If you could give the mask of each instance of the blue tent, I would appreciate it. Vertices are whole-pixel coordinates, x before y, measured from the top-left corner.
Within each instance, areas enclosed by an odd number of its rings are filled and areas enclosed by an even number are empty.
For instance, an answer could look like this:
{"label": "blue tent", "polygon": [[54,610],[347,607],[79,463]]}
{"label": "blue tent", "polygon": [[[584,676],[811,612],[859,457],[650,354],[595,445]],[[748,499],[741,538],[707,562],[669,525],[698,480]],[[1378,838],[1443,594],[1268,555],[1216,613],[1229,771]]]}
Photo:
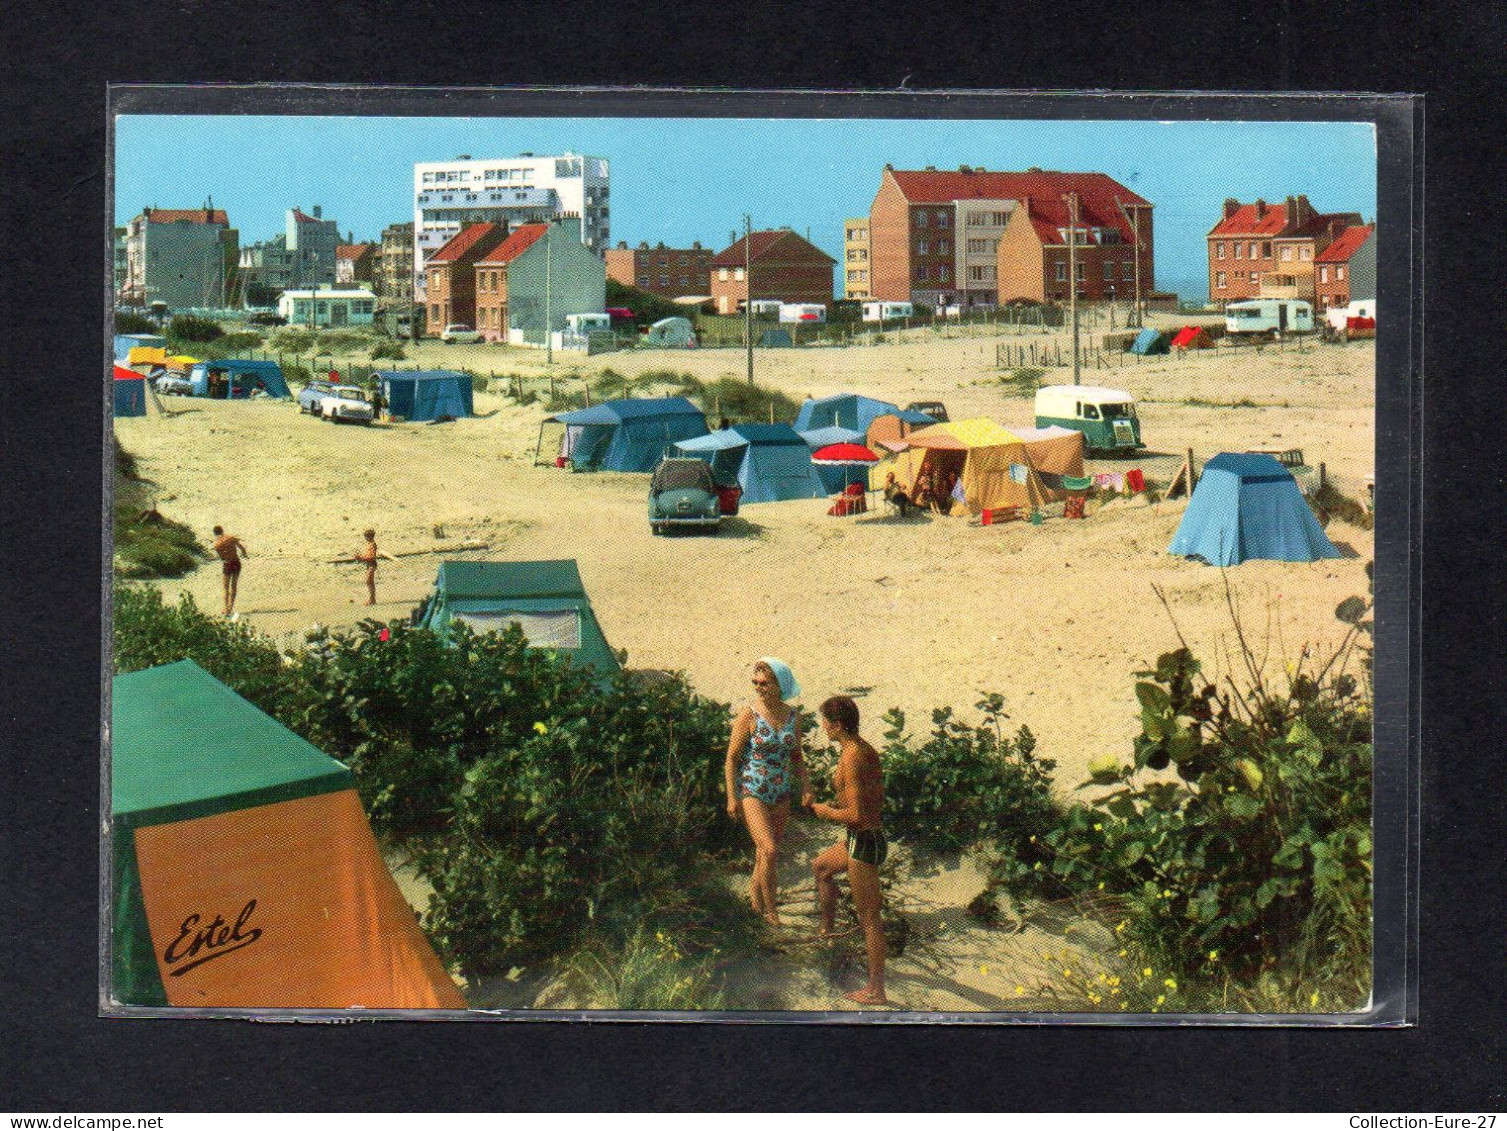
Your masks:
{"label": "blue tent", "polygon": [[903,410],[894,404],[855,394],[839,394],[834,396],[806,401],[801,407],[794,425],[796,432],[804,433],[814,429],[833,426],[841,426],[865,435],[874,419],[882,415],[895,414],[904,422],[928,426],[936,423],[935,419],[913,410]]}
{"label": "blue tent", "polygon": [[379,382],[380,393],[391,416],[414,422],[424,422],[473,416],[473,396],[472,379],[469,374],[445,370],[428,371],[378,371],[374,375]]}
{"label": "blue tent", "polygon": [[291,395],[279,365],[276,361],[245,359],[225,359],[194,364],[189,375],[193,396],[211,396],[211,373],[224,373],[227,384],[227,395],[233,399],[247,398],[260,386],[270,396],[288,399]]}
{"label": "blue tent", "polygon": [[720,484],[735,482],[742,487],[741,504],[811,498],[825,498],[828,492],[811,461],[811,448],[789,424],[741,424],[706,435],[676,443],[676,454],[707,460],[711,464],[714,477]]}
{"label": "blue tent", "polygon": [[146,415],[145,400],[145,380],[141,375],[116,365],[113,381],[113,417]]}
{"label": "blue tent", "polygon": [[1169,353],[1167,335],[1148,327],[1142,329],[1130,347],[1130,352],[1142,355]]}
{"label": "blue tent", "polygon": [[[684,397],[615,400],[545,418],[544,424],[562,424],[565,428],[559,454],[571,459],[575,467],[627,472],[650,472],[676,442],[708,434],[704,413]],[[543,448],[544,430],[541,424],[539,448]]]}
{"label": "blue tent", "polygon": [[1169,548],[1171,554],[1199,558],[1208,564],[1227,566],[1254,559],[1300,562],[1341,556],[1321,528],[1292,474],[1270,455],[1221,453],[1207,463]]}

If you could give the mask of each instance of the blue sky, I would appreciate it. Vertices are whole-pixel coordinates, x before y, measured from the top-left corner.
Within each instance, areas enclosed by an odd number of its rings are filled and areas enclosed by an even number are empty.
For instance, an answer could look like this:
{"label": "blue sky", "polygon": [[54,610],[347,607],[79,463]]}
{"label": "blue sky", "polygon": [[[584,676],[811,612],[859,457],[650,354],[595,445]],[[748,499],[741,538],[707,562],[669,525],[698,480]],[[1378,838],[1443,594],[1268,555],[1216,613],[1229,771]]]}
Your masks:
{"label": "blue sky", "polygon": [[282,231],[286,208],[323,206],[323,214],[360,240],[376,240],[385,225],[412,218],[412,163],[469,154],[477,158],[572,152],[609,158],[611,163],[612,239],[723,249],[748,212],[756,228],[789,225],[840,259],[843,219],[867,213],[886,161],[898,168],[983,166],[992,170],[1048,169],[1105,172],[1155,204],[1156,284],[1198,298],[1206,269],[1205,233],[1216,223],[1224,198],[1277,200],[1304,192],[1319,211],[1354,211],[1374,220],[1377,176],[1374,130],[1366,123],[840,120],[836,119],[429,118],[120,115],[116,128],[115,223],[124,224],[144,207],[197,208],[211,195],[247,244]]}

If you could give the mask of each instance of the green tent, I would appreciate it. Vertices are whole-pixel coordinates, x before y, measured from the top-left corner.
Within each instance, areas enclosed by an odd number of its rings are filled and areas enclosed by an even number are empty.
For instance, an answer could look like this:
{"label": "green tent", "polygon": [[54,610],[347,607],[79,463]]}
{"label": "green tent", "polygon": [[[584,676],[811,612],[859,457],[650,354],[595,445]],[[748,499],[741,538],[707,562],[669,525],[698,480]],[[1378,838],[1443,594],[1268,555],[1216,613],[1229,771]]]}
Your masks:
{"label": "green tent", "polygon": [[417,614],[417,623],[445,636],[451,623],[460,621],[479,633],[504,630],[509,624],[517,624],[533,646],[564,650],[578,663],[607,677],[622,670],[596,619],[574,560],[507,562],[449,561],[441,563],[434,589]]}
{"label": "green tent", "polygon": [[462,998],[435,956],[381,857],[348,770],[188,660],[114,677],[111,720],[112,998],[124,1005],[229,1008],[462,1008]]}

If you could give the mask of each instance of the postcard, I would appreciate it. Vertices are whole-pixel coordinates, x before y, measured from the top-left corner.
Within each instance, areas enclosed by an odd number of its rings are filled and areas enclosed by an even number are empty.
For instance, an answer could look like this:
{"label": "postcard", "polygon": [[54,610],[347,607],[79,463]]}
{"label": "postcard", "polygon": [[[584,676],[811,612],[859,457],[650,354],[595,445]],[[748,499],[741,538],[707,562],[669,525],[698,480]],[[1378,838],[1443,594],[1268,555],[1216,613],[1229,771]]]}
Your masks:
{"label": "postcard", "polygon": [[102,897],[101,1012],[112,1015],[541,1017],[1393,1024],[1408,1020],[1401,961],[1377,939],[1402,927],[1405,811],[1378,805],[1378,780],[1408,775],[1406,745],[1378,743],[1376,719],[1406,711],[1407,636],[1382,632],[1407,605],[1407,459],[1379,458],[1379,412],[1409,399],[1411,213],[1389,205],[1375,102],[1165,104],[1040,98],[867,99],[472,91],[450,98],[331,90],[289,109],[260,87],[206,104],[192,87],[112,91],[109,373],[112,468],[108,716],[103,721],[109,871]]}

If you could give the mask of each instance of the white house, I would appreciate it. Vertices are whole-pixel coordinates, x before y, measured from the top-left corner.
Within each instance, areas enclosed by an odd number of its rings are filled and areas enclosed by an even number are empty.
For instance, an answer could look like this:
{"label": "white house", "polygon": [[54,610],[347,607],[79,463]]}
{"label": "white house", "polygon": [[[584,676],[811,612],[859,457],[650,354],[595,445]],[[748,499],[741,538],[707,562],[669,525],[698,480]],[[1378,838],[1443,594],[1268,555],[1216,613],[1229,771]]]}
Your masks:
{"label": "white house", "polygon": [[294,326],[334,327],[371,325],[377,297],[372,292],[364,289],[285,290],[278,301],[278,313]]}

